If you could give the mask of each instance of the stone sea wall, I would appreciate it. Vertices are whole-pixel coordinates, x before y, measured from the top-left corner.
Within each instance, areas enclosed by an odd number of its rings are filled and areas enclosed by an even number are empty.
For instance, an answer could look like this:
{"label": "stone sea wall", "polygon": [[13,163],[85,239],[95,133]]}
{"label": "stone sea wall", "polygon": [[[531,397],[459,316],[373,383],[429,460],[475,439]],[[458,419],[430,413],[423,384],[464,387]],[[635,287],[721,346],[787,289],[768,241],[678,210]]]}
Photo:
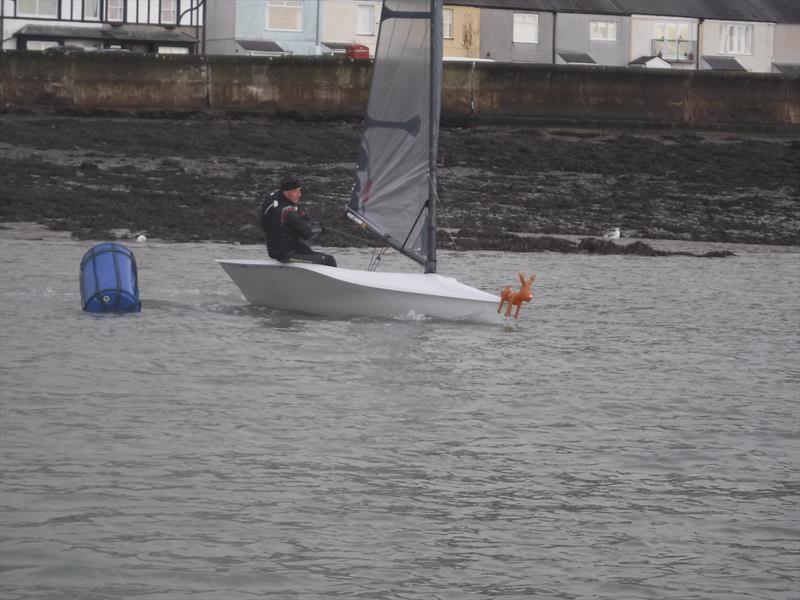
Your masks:
{"label": "stone sea wall", "polygon": [[[521,64],[460,62],[445,64],[443,88],[443,118],[458,123],[517,123],[699,128],[729,130],[800,130],[800,78],[774,74]],[[111,53],[54,54],[11,51],[0,53],[0,103],[6,107],[56,107],[74,110],[116,109],[121,110],[248,111],[267,115],[335,118],[363,116],[368,95],[372,63],[328,57],[149,56]]]}

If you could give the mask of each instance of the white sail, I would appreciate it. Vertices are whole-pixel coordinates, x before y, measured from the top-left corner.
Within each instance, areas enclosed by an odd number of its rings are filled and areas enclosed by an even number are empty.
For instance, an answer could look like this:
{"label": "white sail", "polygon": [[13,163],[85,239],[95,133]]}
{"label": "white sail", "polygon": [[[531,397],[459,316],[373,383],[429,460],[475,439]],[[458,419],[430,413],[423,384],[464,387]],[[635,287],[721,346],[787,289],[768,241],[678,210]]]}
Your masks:
{"label": "white sail", "polygon": [[442,46],[442,0],[385,0],[381,17],[381,24],[366,116],[362,129],[362,138],[358,161],[357,181],[354,187],[349,214],[353,219],[365,225],[389,245],[425,266],[427,272],[436,271],[435,203],[436,191],[436,156],[441,98]]}

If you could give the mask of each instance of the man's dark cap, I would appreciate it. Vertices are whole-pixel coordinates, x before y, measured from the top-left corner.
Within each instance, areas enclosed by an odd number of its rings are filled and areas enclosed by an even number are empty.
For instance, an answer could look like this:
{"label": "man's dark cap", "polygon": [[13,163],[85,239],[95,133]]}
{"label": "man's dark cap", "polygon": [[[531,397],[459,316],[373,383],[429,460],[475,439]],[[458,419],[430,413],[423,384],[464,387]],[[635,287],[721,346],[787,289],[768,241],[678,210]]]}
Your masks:
{"label": "man's dark cap", "polygon": [[280,183],[280,191],[287,191],[302,187],[298,179],[292,177],[288,177],[283,179]]}

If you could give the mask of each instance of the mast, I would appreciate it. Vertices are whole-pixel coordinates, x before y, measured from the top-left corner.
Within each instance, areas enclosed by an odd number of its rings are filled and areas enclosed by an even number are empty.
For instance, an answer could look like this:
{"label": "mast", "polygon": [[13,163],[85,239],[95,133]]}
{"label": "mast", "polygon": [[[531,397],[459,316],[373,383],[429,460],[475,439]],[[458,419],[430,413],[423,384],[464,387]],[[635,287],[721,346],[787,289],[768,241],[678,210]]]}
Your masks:
{"label": "mast", "polygon": [[[437,186],[437,164],[438,122],[432,117],[429,121],[429,176],[428,207],[426,217],[426,236],[427,258],[425,266],[425,273],[435,273],[437,269],[437,233],[436,210]],[[430,115],[434,115],[441,108],[435,104],[441,99],[437,91],[441,86],[442,61],[440,48],[442,43],[442,20],[443,0],[431,0],[430,32],[430,79],[429,83]]]}

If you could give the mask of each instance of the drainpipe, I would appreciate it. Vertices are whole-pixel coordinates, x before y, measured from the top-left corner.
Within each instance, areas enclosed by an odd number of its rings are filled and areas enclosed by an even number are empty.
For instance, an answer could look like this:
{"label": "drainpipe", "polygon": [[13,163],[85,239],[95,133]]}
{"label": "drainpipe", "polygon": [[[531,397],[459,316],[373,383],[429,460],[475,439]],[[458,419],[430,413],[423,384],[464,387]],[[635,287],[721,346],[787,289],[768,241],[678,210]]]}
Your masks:
{"label": "drainpipe", "polygon": [[701,33],[702,25],[705,19],[706,18],[698,18],[697,31],[697,45],[695,55],[695,70],[699,70],[699,66],[701,50]]}
{"label": "drainpipe", "polygon": [[315,29],[316,31],[315,42],[317,55],[322,55],[321,46],[320,21],[321,13],[321,0],[317,0],[316,11],[316,25]]}
{"label": "drainpipe", "polygon": [[552,55],[551,60],[552,58],[552,64],[556,64],[556,34],[557,30],[556,26],[557,16],[557,12],[553,10],[553,16],[552,39]]}

